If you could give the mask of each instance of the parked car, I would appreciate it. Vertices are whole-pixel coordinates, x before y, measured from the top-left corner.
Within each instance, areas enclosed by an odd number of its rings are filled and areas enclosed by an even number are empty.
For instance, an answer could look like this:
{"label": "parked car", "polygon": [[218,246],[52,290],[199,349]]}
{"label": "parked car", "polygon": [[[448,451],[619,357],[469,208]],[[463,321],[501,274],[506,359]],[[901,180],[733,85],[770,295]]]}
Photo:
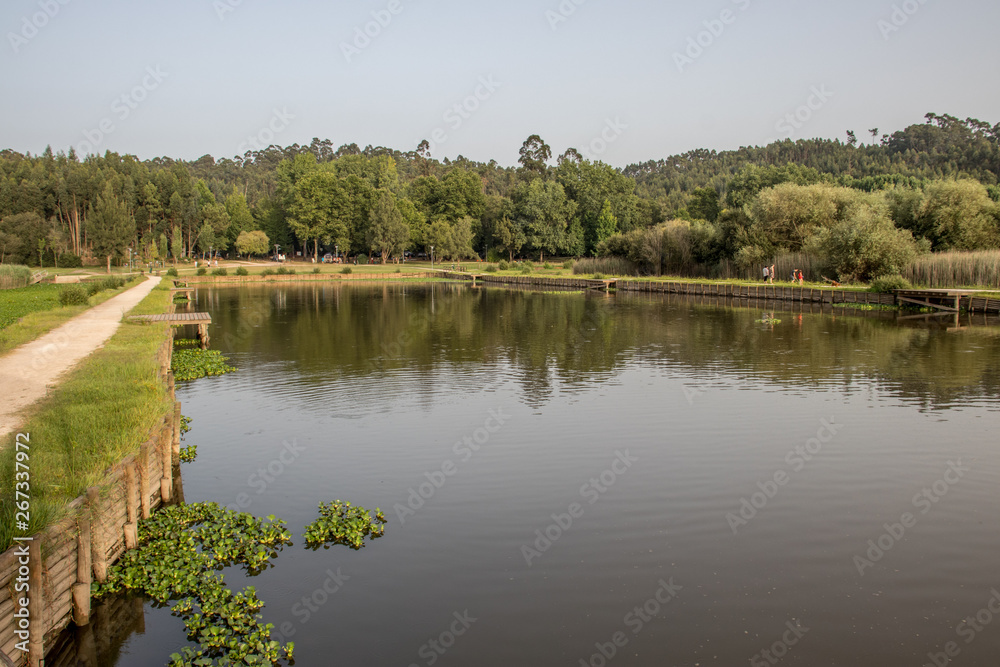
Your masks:
{"label": "parked car", "polygon": [[334,261],[334,257],[332,254],[328,253],[324,255],[322,259],[322,263],[333,263]]}

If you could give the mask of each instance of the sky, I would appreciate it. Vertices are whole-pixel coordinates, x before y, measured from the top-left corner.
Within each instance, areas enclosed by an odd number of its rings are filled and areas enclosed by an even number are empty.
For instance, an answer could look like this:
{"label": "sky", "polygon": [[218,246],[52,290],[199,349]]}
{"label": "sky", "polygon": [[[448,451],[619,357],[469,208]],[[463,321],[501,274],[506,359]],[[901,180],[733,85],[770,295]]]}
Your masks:
{"label": "sky", "polygon": [[314,137],[340,144],[375,145],[410,151],[427,138],[433,156],[515,164],[525,138],[538,133],[557,156],[572,146],[590,158],[621,167],[701,148],[725,150],[787,138],[844,138],[850,128],[865,143],[874,127],[886,134],[923,121],[928,112],[1000,123],[1000,41],[994,36],[1000,12],[997,0],[843,0],[837,3],[784,0],[713,0],[706,2],[615,0],[508,0],[488,3],[451,0],[4,0],[0,9],[0,147],[37,154],[45,149],[103,154],[106,149],[147,159],[162,156],[191,161],[207,154],[229,158],[270,145],[309,144]]}

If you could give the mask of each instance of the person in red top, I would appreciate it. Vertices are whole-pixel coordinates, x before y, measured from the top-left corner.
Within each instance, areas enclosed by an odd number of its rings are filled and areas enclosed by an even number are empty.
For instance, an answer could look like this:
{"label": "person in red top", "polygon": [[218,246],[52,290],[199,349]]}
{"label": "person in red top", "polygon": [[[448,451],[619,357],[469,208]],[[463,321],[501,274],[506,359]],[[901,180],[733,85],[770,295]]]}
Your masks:
{"label": "person in red top", "polygon": [[804,281],[804,275],[802,271],[798,269],[797,274],[797,278],[800,285],[802,285]]}

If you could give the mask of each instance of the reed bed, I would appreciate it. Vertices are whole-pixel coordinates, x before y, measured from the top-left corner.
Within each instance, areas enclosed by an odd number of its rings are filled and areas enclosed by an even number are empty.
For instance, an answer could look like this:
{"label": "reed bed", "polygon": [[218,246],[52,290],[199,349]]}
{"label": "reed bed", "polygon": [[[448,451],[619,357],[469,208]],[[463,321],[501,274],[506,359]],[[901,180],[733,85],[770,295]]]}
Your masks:
{"label": "reed bed", "polygon": [[969,252],[951,252],[930,254],[919,257],[903,271],[903,276],[915,285],[928,288],[956,288],[960,287],[1000,289],[1000,250]]}

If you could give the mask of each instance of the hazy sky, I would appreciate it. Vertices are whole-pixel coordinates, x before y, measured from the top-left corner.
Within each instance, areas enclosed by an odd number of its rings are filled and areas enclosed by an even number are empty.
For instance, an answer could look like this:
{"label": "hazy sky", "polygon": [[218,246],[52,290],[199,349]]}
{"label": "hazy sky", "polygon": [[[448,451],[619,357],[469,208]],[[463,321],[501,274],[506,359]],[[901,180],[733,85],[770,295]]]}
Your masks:
{"label": "hazy sky", "polygon": [[352,142],[413,150],[421,139],[435,139],[432,156],[515,163],[524,138],[537,132],[557,154],[572,146],[617,167],[699,148],[725,150],[781,138],[840,137],[853,128],[864,141],[869,127],[891,132],[920,121],[930,111],[1000,123],[1000,39],[1000,4],[993,0],[843,0],[835,3],[782,0],[717,0],[698,2],[615,0],[509,0],[486,3],[451,0],[358,0],[353,2],[296,0],[4,0],[0,8],[2,85],[0,147],[36,153],[44,149],[131,153],[145,159],[163,155],[177,158],[230,157],[270,143],[288,145],[329,137],[335,147]]}

